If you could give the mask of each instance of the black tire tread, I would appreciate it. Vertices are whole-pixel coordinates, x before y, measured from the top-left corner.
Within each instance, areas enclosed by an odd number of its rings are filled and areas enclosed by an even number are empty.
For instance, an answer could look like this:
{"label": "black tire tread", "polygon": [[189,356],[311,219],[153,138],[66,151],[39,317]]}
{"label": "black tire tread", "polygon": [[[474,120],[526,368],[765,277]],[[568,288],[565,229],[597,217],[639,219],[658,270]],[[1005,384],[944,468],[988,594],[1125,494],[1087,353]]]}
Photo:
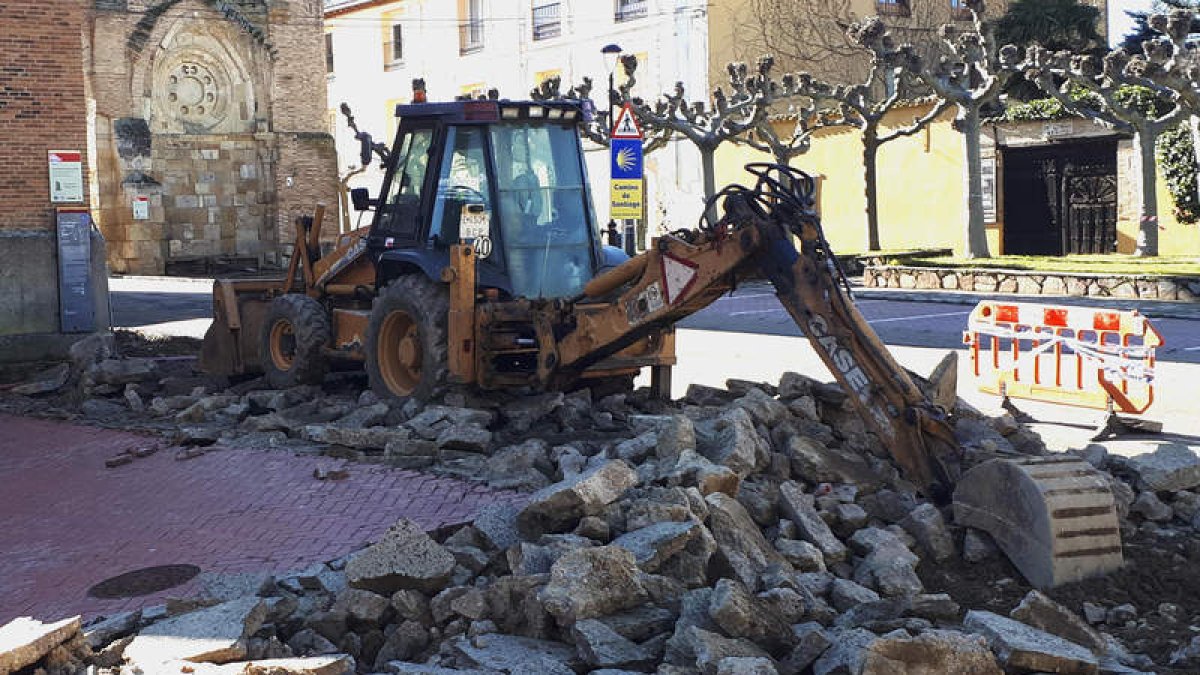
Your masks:
{"label": "black tire tread", "polygon": [[[447,287],[418,272],[398,277],[382,288],[375,299],[371,314],[366,347],[366,368],[371,388],[380,398],[429,400],[441,393],[449,382],[448,349],[448,326],[449,296]],[[378,347],[376,340],[384,317],[394,309],[403,309],[416,318],[423,356],[421,381],[409,396],[399,397],[388,389],[379,371],[376,355]]]}
{"label": "black tire tread", "polygon": [[[329,315],[324,307],[315,299],[299,293],[290,293],[274,298],[263,323],[261,343],[261,356],[267,380],[273,387],[285,388],[303,385],[318,385],[322,383],[329,367],[328,359],[322,351],[330,339],[332,332]],[[285,318],[293,324],[296,348],[292,367],[284,372],[276,368],[270,356],[270,338],[271,328],[278,318]]]}

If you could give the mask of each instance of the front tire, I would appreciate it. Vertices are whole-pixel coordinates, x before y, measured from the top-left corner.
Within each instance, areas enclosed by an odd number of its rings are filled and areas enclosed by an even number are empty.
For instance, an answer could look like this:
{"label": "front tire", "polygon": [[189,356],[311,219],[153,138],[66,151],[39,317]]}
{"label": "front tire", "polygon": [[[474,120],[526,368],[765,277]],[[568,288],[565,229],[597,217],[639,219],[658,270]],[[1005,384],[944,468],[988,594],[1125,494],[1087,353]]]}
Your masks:
{"label": "front tire", "polygon": [[261,351],[264,372],[270,385],[277,388],[287,388],[302,385],[321,385],[328,368],[328,361],[323,351],[331,336],[329,317],[324,307],[314,299],[305,295],[290,293],[275,298],[270,305],[262,326]]}
{"label": "front tire", "polygon": [[366,345],[366,368],[372,390],[382,398],[428,400],[443,390],[449,378],[447,323],[449,301],[447,288],[417,273],[396,278],[380,291],[373,304]]}

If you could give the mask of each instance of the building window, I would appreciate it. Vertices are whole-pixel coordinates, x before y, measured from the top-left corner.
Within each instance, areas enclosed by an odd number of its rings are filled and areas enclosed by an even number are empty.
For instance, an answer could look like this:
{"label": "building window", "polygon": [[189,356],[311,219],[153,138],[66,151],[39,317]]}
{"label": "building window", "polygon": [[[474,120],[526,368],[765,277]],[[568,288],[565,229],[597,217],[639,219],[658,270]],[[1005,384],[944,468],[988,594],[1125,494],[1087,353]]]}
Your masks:
{"label": "building window", "polygon": [[561,34],[560,2],[555,2],[533,7],[532,12],[533,40],[542,40],[557,37]]}
{"label": "building window", "polygon": [[332,33],[325,33],[325,61],[327,73],[332,74],[334,70],[333,38]]}
{"label": "building window", "polygon": [[902,16],[906,17],[911,15],[909,0],[877,0],[876,5],[877,12],[881,15],[896,16]]}
{"label": "building window", "polygon": [[615,0],[615,20],[619,22],[641,18],[648,16],[648,0]]}
{"label": "building window", "polygon": [[482,7],[482,0],[460,0],[460,43],[460,54],[468,54],[481,50],[484,45],[484,27]]}
{"label": "building window", "polygon": [[394,64],[403,60],[403,26],[399,23],[390,25],[389,38],[385,44],[385,65]]}
{"label": "building window", "polygon": [[957,21],[972,20],[972,14],[970,10],[967,6],[965,0],[950,0],[951,19]]}

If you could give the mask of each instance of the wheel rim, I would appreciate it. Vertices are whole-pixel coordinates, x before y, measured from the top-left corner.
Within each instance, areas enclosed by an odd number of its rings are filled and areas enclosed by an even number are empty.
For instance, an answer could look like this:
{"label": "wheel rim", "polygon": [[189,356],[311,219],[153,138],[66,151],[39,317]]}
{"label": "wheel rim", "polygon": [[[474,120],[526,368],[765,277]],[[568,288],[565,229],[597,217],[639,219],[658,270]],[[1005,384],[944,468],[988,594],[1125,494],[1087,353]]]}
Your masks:
{"label": "wheel rim", "polygon": [[280,371],[287,371],[294,365],[296,349],[295,331],[291,322],[285,319],[279,319],[272,325],[270,335],[270,354],[273,365]]}
{"label": "wheel rim", "polygon": [[411,395],[421,381],[423,352],[416,322],[407,312],[397,310],[389,314],[382,323],[378,337],[377,352],[380,375],[389,390],[399,396]]}

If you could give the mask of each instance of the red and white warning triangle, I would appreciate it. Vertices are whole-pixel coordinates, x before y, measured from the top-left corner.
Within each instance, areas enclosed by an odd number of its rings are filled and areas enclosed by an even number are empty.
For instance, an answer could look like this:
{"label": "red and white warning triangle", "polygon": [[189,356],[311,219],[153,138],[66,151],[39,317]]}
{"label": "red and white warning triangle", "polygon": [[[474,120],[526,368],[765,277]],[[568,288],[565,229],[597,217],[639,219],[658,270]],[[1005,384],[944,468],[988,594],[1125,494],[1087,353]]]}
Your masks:
{"label": "red and white warning triangle", "polygon": [[691,286],[696,281],[698,265],[691,261],[675,257],[664,253],[662,257],[662,275],[664,282],[664,293],[667,304],[674,304]]}

